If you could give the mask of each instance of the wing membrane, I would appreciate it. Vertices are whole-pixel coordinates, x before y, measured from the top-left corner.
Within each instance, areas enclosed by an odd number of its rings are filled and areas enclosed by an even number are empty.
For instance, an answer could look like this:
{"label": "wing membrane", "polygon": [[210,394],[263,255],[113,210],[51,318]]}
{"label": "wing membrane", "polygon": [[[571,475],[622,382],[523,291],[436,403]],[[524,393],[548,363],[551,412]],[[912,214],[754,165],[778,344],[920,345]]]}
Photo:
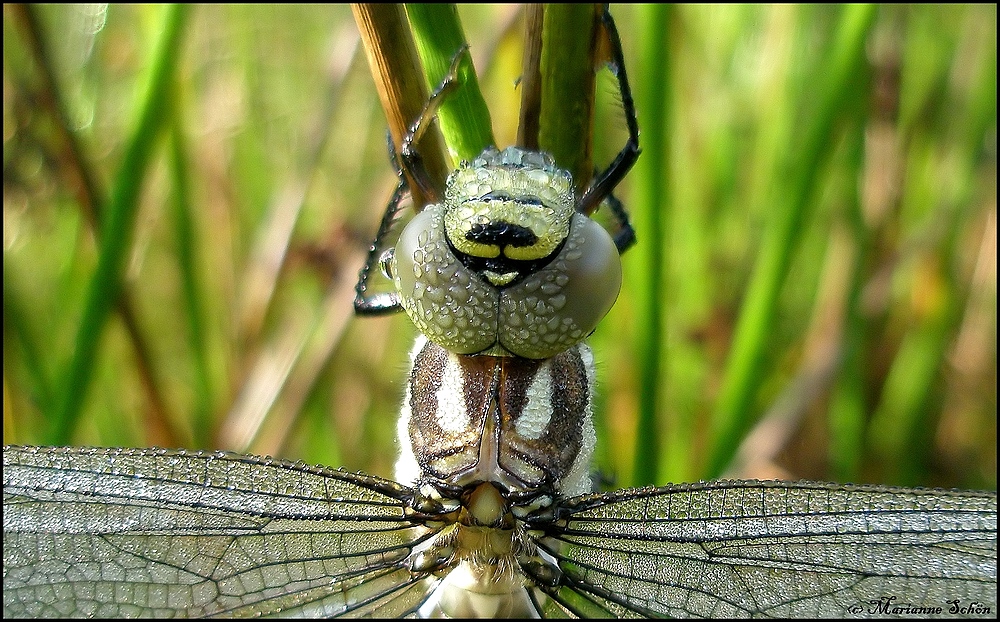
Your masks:
{"label": "wing membrane", "polygon": [[[401,616],[414,614],[439,582],[434,575],[409,572],[404,560],[434,533],[409,519],[412,489],[371,476],[245,456],[164,451],[4,447],[4,612],[16,616],[209,616],[292,615]],[[996,495],[987,493],[773,482],[716,482],[576,497],[563,503],[554,518],[528,519],[541,548],[558,560],[562,573],[558,587],[530,590],[538,611],[547,617],[728,616],[850,616],[908,614],[967,606],[965,613],[996,615]]]}
{"label": "wing membrane", "polygon": [[996,495],[992,493],[862,487],[809,483],[759,482],[715,482],[581,497],[566,502],[562,519],[543,529],[549,537],[542,544],[561,561],[563,586],[552,594],[554,601],[546,605],[568,615],[699,616],[851,617],[883,614],[875,603],[889,599],[888,606],[941,607],[945,616],[954,600],[967,607],[976,603],[990,616],[996,615]]}
{"label": "wing membrane", "polygon": [[437,579],[409,572],[402,564],[412,548],[430,535],[406,518],[408,488],[369,476],[245,456],[150,450],[4,447],[4,612],[16,616],[186,616],[288,614],[320,615],[408,613],[418,607]]}

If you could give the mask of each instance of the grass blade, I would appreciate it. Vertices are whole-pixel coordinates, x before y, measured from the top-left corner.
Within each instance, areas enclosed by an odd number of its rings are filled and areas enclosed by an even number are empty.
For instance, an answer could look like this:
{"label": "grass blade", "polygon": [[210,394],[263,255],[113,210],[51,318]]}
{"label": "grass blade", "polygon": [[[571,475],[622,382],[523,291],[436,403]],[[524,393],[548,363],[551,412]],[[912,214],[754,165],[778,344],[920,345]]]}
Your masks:
{"label": "grass blade", "polygon": [[172,5],[164,9],[161,38],[154,52],[148,86],[142,100],[137,126],[128,144],[110,195],[101,236],[101,252],[89,288],[72,359],[65,377],[62,398],[52,423],[51,443],[65,444],[71,441],[86,394],[98,346],[98,342],[112,304],[119,294],[122,271],[130,246],[132,228],[138,208],[138,201],[142,183],[146,177],[157,142],[157,136],[169,117],[168,94],[175,69],[180,59],[179,49],[185,22],[190,9],[182,5]]}
{"label": "grass blade", "polygon": [[711,439],[713,447],[710,452],[707,477],[717,477],[722,473],[752,421],[756,391],[764,375],[762,365],[774,322],[777,301],[799,238],[798,233],[808,219],[817,179],[830,151],[826,146],[834,143],[835,125],[843,110],[853,108],[845,103],[864,57],[865,43],[877,9],[870,5],[852,5],[843,7],[833,43],[825,65],[814,74],[825,78],[820,87],[818,107],[804,133],[801,149],[794,150],[798,161],[788,187],[779,196],[787,197],[786,201],[778,201],[758,257],[738,321],[721,391],[713,416]]}
{"label": "grass blade", "polygon": [[463,160],[473,160],[487,147],[495,144],[488,108],[479,88],[478,81],[464,33],[454,4],[407,4],[406,11],[413,33],[415,44],[423,65],[428,88],[432,91],[437,88],[447,75],[456,53],[465,48],[459,63],[456,88],[445,97],[437,111],[438,123],[454,165]]}
{"label": "grass blade", "polygon": [[[639,324],[634,341],[639,361],[639,405],[632,485],[652,485],[661,481],[660,456],[683,456],[686,443],[676,444],[680,439],[674,426],[663,430],[658,423],[660,412],[669,417],[664,399],[668,343],[665,328],[669,308],[668,291],[671,206],[669,202],[670,172],[671,56],[668,35],[672,9],[667,5],[654,4],[639,6],[641,30],[637,77],[639,82],[649,87],[637,92],[637,106],[640,116],[642,153],[633,172],[633,221],[641,242],[624,257],[626,274],[634,276],[637,298],[637,313],[645,319]],[[664,475],[673,482],[679,469],[672,468]]]}
{"label": "grass blade", "polygon": [[[361,35],[370,69],[376,85],[397,154],[403,138],[420,115],[429,97],[428,91],[413,37],[402,4],[352,4],[352,10]],[[436,124],[428,127],[418,145],[425,170],[438,188],[443,188],[450,168],[440,148],[441,136]],[[430,197],[423,197],[415,180],[408,173],[410,190],[416,208],[420,209]]]}

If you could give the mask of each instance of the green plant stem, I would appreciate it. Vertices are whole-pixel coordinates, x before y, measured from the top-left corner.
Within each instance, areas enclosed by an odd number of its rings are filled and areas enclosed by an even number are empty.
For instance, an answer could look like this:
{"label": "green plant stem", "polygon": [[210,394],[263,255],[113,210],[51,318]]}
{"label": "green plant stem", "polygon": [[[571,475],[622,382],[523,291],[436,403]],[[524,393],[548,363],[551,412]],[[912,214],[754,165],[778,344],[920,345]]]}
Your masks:
{"label": "green plant stem", "polygon": [[495,144],[488,108],[479,88],[478,81],[464,33],[454,4],[407,4],[406,10],[419,56],[423,65],[428,88],[432,91],[436,89],[447,75],[455,55],[464,49],[458,67],[457,84],[442,101],[437,113],[438,122],[454,165],[463,160],[473,160],[487,147]]}
{"label": "green plant stem", "polygon": [[141,101],[138,124],[128,144],[111,192],[102,229],[100,254],[89,288],[75,343],[74,353],[65,377],[62,398],[52,424],[51,441],[56,444],[65,444],[71,441],[83,405],[95,362],[98,342],[112,304],[119,294],[123,268],[131,243],[132,231],[138,208],[140,189],[148,171],[159,133],[169,116],[168,93],[176,67],[180,59],[179,49],[184,26],[190,10],[186,5],[170,5],[164,9],[162,35],[153,52],[151,73],[145,95]]}
{"label": "green plant stem", "polygon": [[[828,416],[830,442],[829,457],[833,474],[838,481],[857,481],[860,471],[860,460],[863,448],[866,413],[864,397],[864,360],[865,324],[861,301],[866,278],[865,265],[871,251],[871,237],[863,215],[859,184],[851,184],[846,218],[853,241],[851,275],[845,301],[843,336],[843,353],[841,367],[832,393]],[[860,179],[864,161],[864,128],[859,125],[852,134],[848,160],[855,174],[847,177]]]}
{"label": "green plant stem", "polygon": [[194,390],[195,398],[190,419],[195,448],[209,448],[211,444],[211,406],[214,400],[209,363],[209,355],[204,318],[205,314],[199,271],[201,264],[199,254],[200,245],[191,211],[192,207],[186,143],[182,123],[179,99],[175,94],[172,112],[170,144],[170,167],[174,192],[171,214],[176,240],[178,269],[180,273],[187,339],[193,358]]}
{"label": "green plant stem", "polygon": [[670,103],[671,59],[667,34],[672,10],[668,5],[652,4],[638,7],[641,30],[637,77],[648,87],[637,92],[637,106],[640,117],[642,153],[633,172],[633,223],[642,242],[624,259],[635,268],[643,281],[637,286],[637,314],[644,319],[638,325],[634,341],[639,360],[639,405],[632,485],[651,485],[659,482],[663,432],[658,425],[658,413],[665,409],[664,400],[667,356],[666,317],[669,267],[667,259],[670,239],[669,170]]}
{"label": "green plant stem", "polygon": [[869,5],[852,5],[843,7],[827,61],[814,75],[826,77],[819,85],[819,106],[804,134],[804,139],[794,155],[799,159],[794,167],[785,201],[778,200],[756,263],[736,329],[719,398],[713,415],[710,452],[707,477],[719,477],[735,452],[744,433],[751,426],[757,388],[764,376],[763,361],[774,326],[778,298],[800,237],[799,233],[810,215],[818,177],[835,141],[836,124],[864,58],[865,43],[876,13],[876,7]]}
{"label": "green plant stem", "polygon": [[540,149],[551,154],[560,167],[572,172],[578,194],[587,188],[593,173],[592,144],[595,83],[595,69],[598,4],[550,4],[545,6],[540,63],[541,83],[541,104],[538,143]]}

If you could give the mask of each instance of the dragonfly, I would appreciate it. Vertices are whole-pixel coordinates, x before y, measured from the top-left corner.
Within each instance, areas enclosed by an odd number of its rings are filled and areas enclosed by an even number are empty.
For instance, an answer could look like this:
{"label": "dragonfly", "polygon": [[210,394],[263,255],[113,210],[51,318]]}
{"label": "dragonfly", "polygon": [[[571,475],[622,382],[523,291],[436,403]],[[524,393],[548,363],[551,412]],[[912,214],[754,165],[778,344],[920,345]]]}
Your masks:
{"label": "dragonfly", "polygon": [[[593,420],[594,356],[584,339],[613,304],[622,278],[618,256],[635,240],[627,215],[611,194],[638,156],[638,127],[615,22],[606,8],[602,15],[630,135],[618,158],[577,198],[571,177],[542,152],[492,148],[451,174],[443,197],[409,221],[393,248],[381,253],[407,185],[402,174],[359,278],[356,310],[371,314],[404,310],[421,332],[413,348],[398,430],[401,449],[394,479],[239,454],[150,449],[4,447],[4,614],[19,617],[95,616],[660,617],[996,615],[996,493],[770,481],[719,481],[594,493],[589,476],[596,438]],[[412,145],[434,110],[431,103],[404,140],[396,165],[422,178]],[[606,201],[620,228],[611,236],[585,214]],[[377,264],[392,278],[393,292],[372,293],[367,286]],[[447,95],[444,84],[430,100]]]}

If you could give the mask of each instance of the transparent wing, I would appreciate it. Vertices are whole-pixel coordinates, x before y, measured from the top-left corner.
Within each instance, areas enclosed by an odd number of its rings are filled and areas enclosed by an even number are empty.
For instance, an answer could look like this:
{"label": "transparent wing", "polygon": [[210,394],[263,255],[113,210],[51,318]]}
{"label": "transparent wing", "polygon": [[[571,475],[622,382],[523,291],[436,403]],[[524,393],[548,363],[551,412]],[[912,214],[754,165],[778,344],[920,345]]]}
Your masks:
{"label": "transparent wing", "polygon": [[997,525],[995,493],[846,486],[832,484],[732,481],[636,490],[574,498],[564,504],[564,513],[551,523],[532,525],[547,534],[539,543],[561,562],[560,586],[543,595],[536,591],[537,604],[546,616],[685,617],[879,617],[899,615],[996,615]]}
{"label": "transparent wing", "polygon": [[375,477],[245,456],[153,450],[4,447],[4,518],[4,615],[118,617],[147,616],[356,615],[399,616],[413,613],[433,588],[437,579],[409,571],[402,564],[413,547],[430,535],[405,518],[410,489]]}

